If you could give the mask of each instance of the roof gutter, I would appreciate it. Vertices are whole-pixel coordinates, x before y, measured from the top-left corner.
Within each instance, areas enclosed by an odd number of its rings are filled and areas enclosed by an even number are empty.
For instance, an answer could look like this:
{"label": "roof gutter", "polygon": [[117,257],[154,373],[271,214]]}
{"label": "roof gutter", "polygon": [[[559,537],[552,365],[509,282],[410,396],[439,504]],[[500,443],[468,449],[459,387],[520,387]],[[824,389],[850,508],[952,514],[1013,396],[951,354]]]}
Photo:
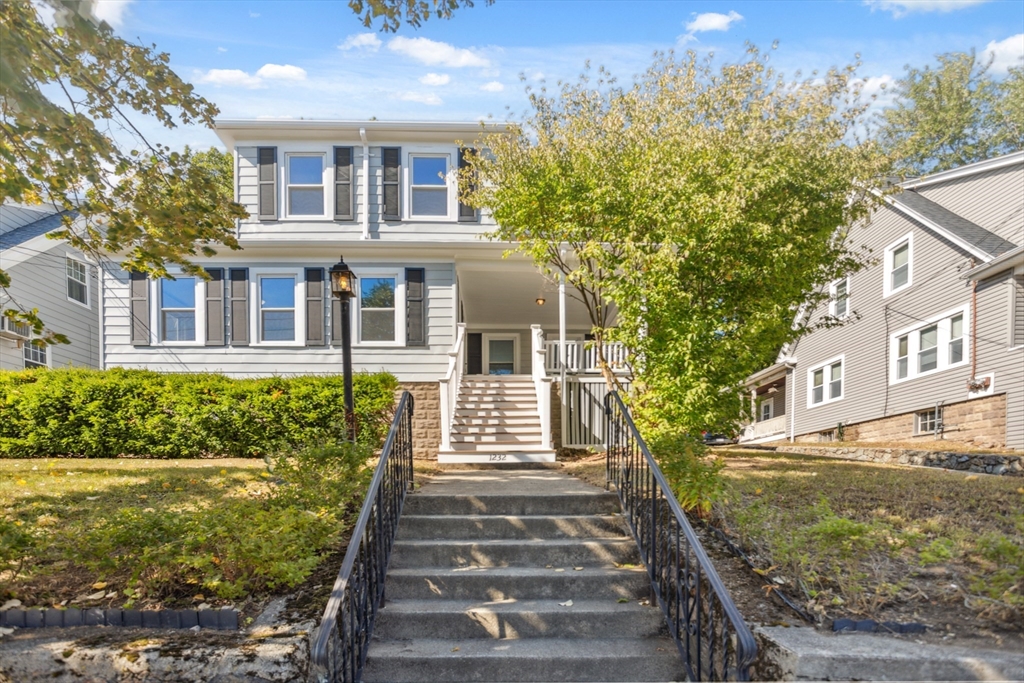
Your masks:
{"label": "roof gutter", "polygon": [[987,263],[993,260],[993,256],[962,239],[945,228],[889,196],[886,196],[872,188],[871,192],[882,198],[888,204],[898,211],[929,228],[949,241],[963,249],[973,256]]}
{"label": "roof gutter", "polygon": [[1004,253],[990,261],[970,269],[961,275],[961,279],[970,280],[979,280],[1016,266],[1024,265],[1024,246],[1019,246]]}

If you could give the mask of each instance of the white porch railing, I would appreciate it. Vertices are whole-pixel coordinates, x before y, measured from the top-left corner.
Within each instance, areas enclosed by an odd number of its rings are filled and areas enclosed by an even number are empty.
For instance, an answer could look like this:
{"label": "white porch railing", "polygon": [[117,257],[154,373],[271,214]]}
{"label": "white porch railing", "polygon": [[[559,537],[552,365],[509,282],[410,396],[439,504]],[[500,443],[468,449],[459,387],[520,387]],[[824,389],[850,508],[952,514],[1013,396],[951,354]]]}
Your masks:
{"label": "white porch railing", "polygon": [[[566,371],[572,373],[599,373],[598,356],[594,342],[573,341],[566,341]],[[628,351],[622,342],[610,342],[603,345],[605,359],[614,372],[627,372]],[[545,341],[545,353],[544,366],[547,373],[556,374],[560,372],[559,359],[559,340]]]}
{"label": "white porch railing", "polygon": [[441,424],[441,450],[447,451],[451,450],[451,434],[465,360],[465,345],[466,327],[465,323],[458,323],[455,343],[449,353],[449,364],[445,377],[439,381]]}
{"label": "white porch railing", "polygon": [[755,440],[762,439],[772,436],[785,436],[787,429],[787,415],[780,415],[771,419],[753,423],[745,426],[738,440],[740,442],[747,442]]}
{"label": "white porch railing", "polygon": [[547,375],[546,366],[546,348],[543,329],[540,325],[531,325],[532,351],[531,355],[532,365],[532,378],[535,386],[541,431],[541,447],[545,449],[552,449],[551,420],[551,387],[552,379]]}

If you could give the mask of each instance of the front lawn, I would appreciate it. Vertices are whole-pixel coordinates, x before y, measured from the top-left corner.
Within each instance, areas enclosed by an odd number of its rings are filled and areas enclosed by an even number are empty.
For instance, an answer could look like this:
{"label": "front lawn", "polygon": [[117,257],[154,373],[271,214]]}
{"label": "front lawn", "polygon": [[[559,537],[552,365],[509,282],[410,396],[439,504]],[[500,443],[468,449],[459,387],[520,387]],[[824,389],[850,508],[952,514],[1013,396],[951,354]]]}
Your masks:
{"label": "front lawn", "polygon": [[862,463],[794,455],[717,452],[726,460],[727,499],[714,507],[714,523],[738,541],[770,579],[822,619],[848,616],[905,621],[918,620],[942,627],[951,621],[970,621],[1019,630],[1024,589],[1024,479]]}
{"label": "front lawn", "polygon": [[261,460],[26,459],[0,460],[0,603],[17,598],[24,606],[148,607],[216,604],[293,587],[307,578],[324,556],[337,549],[357,513],[368,481],[367,449],[335,447],[311,449],[275,461],[271,469]]}

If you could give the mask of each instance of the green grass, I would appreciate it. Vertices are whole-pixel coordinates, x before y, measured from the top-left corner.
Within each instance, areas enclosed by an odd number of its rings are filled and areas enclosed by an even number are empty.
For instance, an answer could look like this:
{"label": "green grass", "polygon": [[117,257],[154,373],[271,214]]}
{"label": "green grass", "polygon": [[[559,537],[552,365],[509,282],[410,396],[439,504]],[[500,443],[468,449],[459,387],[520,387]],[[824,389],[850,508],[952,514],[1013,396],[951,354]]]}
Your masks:
{"label": "green grass", "polygon": [[728,464],[723,473],[727,483],[726,501],[715,506],[716,522],[777,569],[813,605],[820,609],[842,604],[854,611],[870,615],[903,592],[912,591],[912,576],[928,574],[926,568],[940,566],[939,574],[951,577],[946,585],[961,585],[961,598],[979,610],[1018,618],[1024,603],[1024,484],[1021,479],[859,463],[814,457],[720,452]]}
{"label": "green grass", "polygon": [[231,600],[294,586],[306,578],[325,554],[337,548],[341,536],[353,519],[367,482],[365,449],[315,449],[277,460],[272,472],[262,461],[235,459],[223,460],[33,459],[0,461],[0,602],[15,597],[27,605],[74,604],[89,606],[188,604],[196,600]]}

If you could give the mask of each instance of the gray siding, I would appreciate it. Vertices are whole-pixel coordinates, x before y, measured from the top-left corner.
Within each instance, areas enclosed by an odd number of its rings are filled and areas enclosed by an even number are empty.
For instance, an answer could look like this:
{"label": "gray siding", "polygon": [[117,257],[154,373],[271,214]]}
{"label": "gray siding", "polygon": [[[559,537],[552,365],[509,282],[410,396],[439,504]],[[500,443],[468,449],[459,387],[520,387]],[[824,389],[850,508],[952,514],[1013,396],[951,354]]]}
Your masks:
{"label": "gray siding", "polygon": [[[237,377],[306,374],[336,374],[342,371],[341,346],[277,347],[208,347],[197,341],[195,346],[155,347],[132,347],[130,341],[128,282],[127,273],[114,265],[106,269],[107,305],[105,311],[105,343],[107,365],[170,372],[217,372]],[[353,347],[353,366],[356,371],[374,372],[384,370],[391,372],[402,381],[435,381],[443,376],[447,368],[448,352],[453,343],[454,313],[453,298],[454,266],[450,263],[375,263],[365,265],[376,268],[426,267],[427,347]],[[269,267],[295,264],[237,259],[232,261],[219,260],[202,265],[211,267]],[[303,266],[329,268],[333,262],[319,262],[316,257],[311,257]],[[350,259],[349,263],[358,274],[361,264],[357,260]]]}
{"label": "gray siding", "polygon": [[961,216],[993,232],[1018,246],[1024,244],[1024,211],[1021,204],[1021,198],[1024,194],[1024,163],[920,188],[920,194]]}
{"label": "gray siding", "polygon": [[[80,254],[62,243],[49,243],[46,251],[7,269],[12,279],[10,293],[20,305],[26,308],[38,308],[40,316],[51,330],[67,335],[72,343],[49,346],[48,350],[50,367],[74,366],[81,367],[99,367],[98,307],[99,296],[97,268],[88,265],[89,289],[89,308],[67,298],[66,257],[70,255],[84,262]],[[23,350],[4,343],[0,348],[0,369],[19,370],[24,368]]]}
{"label": "gray siding", "polygon": [[[968,399],[966,384],[971,372],[970,363],[896,384],[889,383],[889,338],[892,333],[972,301],[970,283],[960,278],[970,259],[968,254],[887,207],[878,210],[867,228],[856,227],[851,233],[851,243],[870,247],[878,262],[851,277],[850,306],[862,318],[841,327],[816,331],[798,342],[794,353],[798,364],[793,377],[795,435],[834,429],[839,422],[854,423],[927,408],[940,401],[950,403]],[[979,375],[995,373],[995,393],[1008,393],[1008,417],[1022,402],[1024,362],[1021,349],[1009,350],[1007,285],[992,281],[979,288],[977,310],[969,313],[978,316],[977,346]],[[913,235],[913,285],[883,300],[883,254],[885,247],[912,231]],[[808,371],[826,360],[845,354],[843,399],[808,408]],[[1009,436],[1015,447],[1024,447],[1018,434],[1021,430],[1018,408]],[[828,308],[823,307],[812,314],[812,320],[820,318]],[[969,359],[970,346],[963,351]]]}

